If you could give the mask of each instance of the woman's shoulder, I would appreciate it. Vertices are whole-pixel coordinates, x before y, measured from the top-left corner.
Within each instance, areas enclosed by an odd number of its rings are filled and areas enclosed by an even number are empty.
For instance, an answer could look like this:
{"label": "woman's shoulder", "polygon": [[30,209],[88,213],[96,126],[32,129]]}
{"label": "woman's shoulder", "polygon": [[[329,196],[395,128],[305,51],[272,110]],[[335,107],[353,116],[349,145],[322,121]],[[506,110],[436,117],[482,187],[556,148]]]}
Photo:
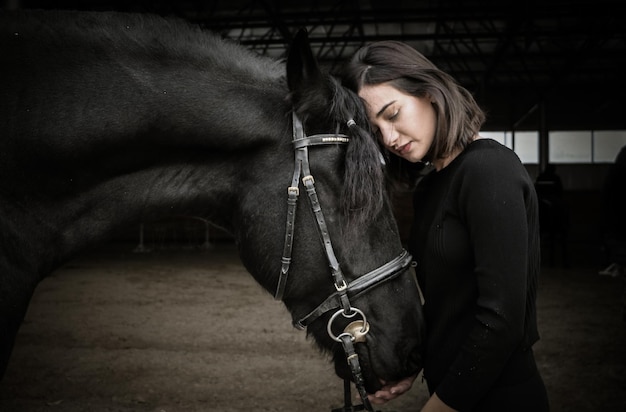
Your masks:
{"label": "woman's shoulder", "polygon": [[501,143],[493,139],[489,138],[484,138],[480,137],[472,142],[467,146],[468,153],[475,152],[480,153],[484,155],[511,155],[518,157],[513,150]]}
{"label": "woman's shoulder", "polygon": [[466,160],[462,163],[468,163],[470,164],[479,163],[485,167],[492,166],[522,166],[522,162],[514,151],[506,146],[495,140],[488,138],[480,138],[475,140],[466,147],[462,157]]}
{"label": "woman's shoulder", "polygon": [[463,177],[463,181],[501,182],[508,181],[512,178],[516,180],[520,177],[527,181],[527,172],[520,159],[515,152],[506,146],[492,139],[486,138],[481,138],[470,143],[458,158],[455,175]]}

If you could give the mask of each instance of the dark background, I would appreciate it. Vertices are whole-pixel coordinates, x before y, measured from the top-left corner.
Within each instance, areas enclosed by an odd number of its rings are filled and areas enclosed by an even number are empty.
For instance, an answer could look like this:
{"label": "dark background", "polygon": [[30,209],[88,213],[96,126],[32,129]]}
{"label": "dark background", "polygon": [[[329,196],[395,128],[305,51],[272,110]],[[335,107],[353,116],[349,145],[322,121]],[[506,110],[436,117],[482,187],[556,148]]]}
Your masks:
{"label": "dark background", "polygon": [[537,130],[543,127],[554,130],[599,129],[625,129],[626,53],[626,29],[619,1],[593,0],[567,1],[460,1],[440,0],[382,1],[327,0],[279,1],[245,0],[210,1],[194,0],[4,0],[5,8],[47,8],[130,11],[181,17],[236,40],[260,53],[281,56],[298,27],[307,27],[312,33],[312,43],[320,60],[331,67],[338,65],[364,43],[384,39],[408,41],[472,92],[489,113],[486,130]]}
{"label": "dark background", "polygon": [[[262,54],[282,59],[295,31],[304,26],[309,30],[312,45],[321,64],[330,71],[335,70],[361,46],[372,41],[387,39],[401,40],[413,45],[472,92],[488,114],[484,130],[510,131],[539,130],[539,163],[525,165],[534,179],[548,162],[548,131],[553,130],[626,130],[626,26],[619,1],[593,0],[567,1],[470,1],[428,0],[398,1],[309,0],[295,1],[239,0],[215,1],[187,0],[4,0],[4,9],[32,8],[138,12],[183,18],[236,41]],[[565,246],[568,252],[583,250],[591,255],[598,265],[604,265],[601,225],[602,187],[609,167],[607,163],[592,164],[560,164],[557,168],[565,190],[565,203],[570,223]],[[190,224],[174,220],[149,225],[145,229],[154,232],[155,241],[181,231]],[[407,199],[399,199],[398,216],[403,234],[410,223],[404,211]],[[118,235],[119,240],[129,241],[137,238],[139,227]],[[213,227],[208,227],[212,239],[229,239],[228,235]],[[192,232],[204,237],[204,228],[201,223]]]}

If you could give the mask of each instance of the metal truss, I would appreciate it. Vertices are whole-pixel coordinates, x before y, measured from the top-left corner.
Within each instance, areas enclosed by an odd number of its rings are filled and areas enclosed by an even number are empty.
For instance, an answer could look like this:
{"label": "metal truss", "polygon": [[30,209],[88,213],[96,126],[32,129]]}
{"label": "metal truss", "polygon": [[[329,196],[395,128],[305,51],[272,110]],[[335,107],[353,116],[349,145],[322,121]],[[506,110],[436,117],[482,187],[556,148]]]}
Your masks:
{"label": "metal truss", "polygon": [[21,0],[25,6],[64,7],[148,12],[183,17],[262,54],[277,58],[283,58],[293,35],[300,27],[308,30],[312,47],[320,62],[330,70],[335,70],[360,47],[369,42],[392,39],[407,42],[420,51],[476,95],[479,100],[490,107],[491,119],[511,126],[517,124],[541,103],[549,102],[555,109],[559,106],[561,121],[567,121],[568,114],[578,118],[587,114],[618,127],[625,128],[626,104],[621,96],[626,92],[626,26],[622,21],[619,1],[595,0],[498,1],[458,0],[398,0],[394,1],[318,0],[279,1],[261,0],[222,0],[214,1],[192,0],[83,0]]}

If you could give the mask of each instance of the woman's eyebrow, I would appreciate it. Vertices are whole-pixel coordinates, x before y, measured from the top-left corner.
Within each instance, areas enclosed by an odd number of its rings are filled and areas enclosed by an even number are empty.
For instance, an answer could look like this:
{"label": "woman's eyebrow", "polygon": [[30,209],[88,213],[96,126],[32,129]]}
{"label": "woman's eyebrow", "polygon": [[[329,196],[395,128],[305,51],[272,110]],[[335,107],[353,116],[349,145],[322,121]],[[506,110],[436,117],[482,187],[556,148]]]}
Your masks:
{"label": "woman's eyebrow", "polygon": [[377,113],[375,117],[377,118],[381,116],[385,111],[388,107],[394,103],[395,103],[395,100],[392,101],[384,105]]}

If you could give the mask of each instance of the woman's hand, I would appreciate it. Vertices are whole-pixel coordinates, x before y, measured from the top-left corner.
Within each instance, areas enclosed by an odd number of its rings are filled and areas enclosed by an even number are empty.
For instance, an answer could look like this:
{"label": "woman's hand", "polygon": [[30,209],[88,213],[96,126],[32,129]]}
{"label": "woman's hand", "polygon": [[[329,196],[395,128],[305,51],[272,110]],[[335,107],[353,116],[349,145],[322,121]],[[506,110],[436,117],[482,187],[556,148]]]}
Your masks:
{"label": "woman's hand", "polygon": [[383,387],[379,390],[373,394],[369,394],[368,398],[372,404],[376,404],[378,405],[383,404],[391,400],[396,398],[406,392],[410,389],[417,376],[417,374],[414,375],[395,382],[383,382]]}
{"label": "woman's hand", "polygon": [[421,410],[421,412],[456,412],[456,409],[454,409],[445,404],[438,396],[435,392],[429,399]]}

